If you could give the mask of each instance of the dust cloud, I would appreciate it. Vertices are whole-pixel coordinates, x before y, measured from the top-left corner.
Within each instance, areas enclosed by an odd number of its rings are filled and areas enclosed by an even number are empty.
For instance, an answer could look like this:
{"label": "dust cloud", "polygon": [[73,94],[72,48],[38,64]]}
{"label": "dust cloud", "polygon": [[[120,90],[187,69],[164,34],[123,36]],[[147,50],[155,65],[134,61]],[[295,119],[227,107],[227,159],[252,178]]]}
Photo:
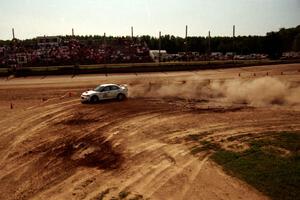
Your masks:
{"label": "dust cloud", "polygon": [[272,77],[262,77],[257,79],[245,80],[240,79],[232,80],[204,80],[200,81],[190,80],[183,80],[174,82],[164,81],[160,81],[150,82],[147,84],[137,81],[132,82],[129,86],[130,96],[133,97],[147,97],[170,98],[177,98],[216,101],[217,100],[233,104],[246,104],[252,106],[284,105],[289,105],[293,106],[300,105],[300,85],[292,85],[291,83]]}

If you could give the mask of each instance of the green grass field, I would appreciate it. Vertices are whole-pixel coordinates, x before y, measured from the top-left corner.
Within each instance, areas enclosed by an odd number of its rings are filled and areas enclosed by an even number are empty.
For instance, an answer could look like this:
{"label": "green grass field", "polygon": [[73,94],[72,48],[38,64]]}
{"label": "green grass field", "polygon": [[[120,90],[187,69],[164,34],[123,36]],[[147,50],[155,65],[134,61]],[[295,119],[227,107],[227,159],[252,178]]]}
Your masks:
{"label": "green grass field", "polygon": [[256,139],[252,141],[249,141],[250,147],[249,149],[243,152],[238,152],[228,151],[220,149],[216,150],[212,157],[213,160],[219,164],[229,173],[245,181],[273,199],[278,200],[295,200],[300,199],[300,131],[296,132],[286,132],[272,133],[271,136],[261,139]]}

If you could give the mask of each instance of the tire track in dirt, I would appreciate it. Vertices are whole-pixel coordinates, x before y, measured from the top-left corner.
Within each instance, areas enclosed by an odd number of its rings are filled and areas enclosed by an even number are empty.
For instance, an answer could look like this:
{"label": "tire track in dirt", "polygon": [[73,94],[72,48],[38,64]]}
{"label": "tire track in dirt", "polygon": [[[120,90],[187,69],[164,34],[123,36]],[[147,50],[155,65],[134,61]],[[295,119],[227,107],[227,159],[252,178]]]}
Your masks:
{"label": "tire track in dirt", "polygon": [[[117,184],[119,188],[114,191],[115,195],[124,190],[129,190],[156,199],[160,193],[171,186],[174,180],[178,179],[183,182],[175,187],[181,188],[177,194],[177,199],[183,199],[190,190],[190,186],[199,181],[197,178],[208,157],[194,157],[189,154],[190,148],[184,144],[185,138],[190,134],[204,134],[203,139],[215,139],[219,140],[224,137],[230,137],[249,132],[258,132],[267,126],[273,130],[280,128],[285,129],[294,126],[299,128],[299,123],[289,124],[285,123],[289,120],[275,119],[268,119],[262,122],[246,120],[234,125],[226,123],[222,123],[223,116],[218,124],[206,123],[210,121],[204,120],[205,127],[201,122],[198,126],[195,122],[210,116],[208,112],[193,114],[189,113],[182,108],[178,108],[179,112],[174,111],[174,107],[167,107],[163,102],[161,106],[150,108],[142,108],[145,100],[128,100],[122,108],[115,109],[116,102],[106,103],[113,108],[106,109],[106,104],[102,105],[78,105],[78,102],[72,101],[50,105],[42,108],[36,108],[28,111],[32,116],[28,119],[25,113],[22,117],[26,119],[21,126],[13,130],[10,134],[19,134],[21,131],[26,133],[21,134],[19,139],[16,139],[9,150],[11,151],[18,146],[23,145],[22,136],[26,135],[26,139],[40,134],[49,135],[49,131],[44,132],[44,129],[53,128],[61,128],[65,129],[69,127],[75,129],[68,134],[60,136],[56,134],[52,135],[52,139],[48,141],[41,142],[33,149],[37,149],[53,145],[53,140],[69,141],[67,138],[73,134],[77,137],[76,141],[89,137],[99,138],[95,134],[100,131],[105,138],[105,141],[110,141],[114,144],[119,144],[124,146],[126,159],[134,161],[130,167],[126,166],[123,170],[128,170],[122,177],[127,181]],[[1,180],[6,179],[10,176],[18,174],[22,178],[22,169],[26,169],[34,163],[38,161],[41,154],[38,158],[30,160],[26,162],[22,161],[22,165],[10,165],[10,170],[2,173]],[[50,181],[40,188],[35,188],[39,191],[46,191],[68,176],[72,176],[73,171],[69,174],[63,174],[62,176]],[[75,115],[78,108],[83,108],[82,114],[88,113],[87,124],[80,124],[82,119]],[[25,186],[25,189],[15,193],[19,198],[23,198],[21,194],[29,188]],[[11,160],[6,161],[14,163],[17,159],[21,159],[25,155],[20,155]],[[53,160],[47,160],[45,166],[51,166]],[[111,184],[115,185],[116,177],[112,177]],[[99,119],[89,123],[88,119]],[[31,195],[23,197],[26,198],[35,194],[34,189]],[[230,113],[229,115],[238,115],[234,117],[239,117],[238,114]],[[52,165],[58,168],[60,164]],[[135,108],[131,111],[133,104]],[[140,102],[140,106],[135,104]],[[80,120],[77,125],[76,120]],[[82,135],[82,130],[86,130]],[[173,138],[177,138],[176,142]],[[246,116],[248,111],[245,111]],[[183,180],[181,176],[185,177]]]}
{"label": "tire track in dirt", "polygon": [[[158,199],[264,199],[267,198],[251,187],[234,178],[227,175],[215,164],[209,159],[210,151],[204,151],[192,156],[191,151],[193,147],[204,145],[200,143],[207,140],[225,147],[235,142],[241,142],[248,138],[260,137],[262,132],[280,130],[300,130],[300,113],[289,107],[271,108],[251,108],[241,105],[231,106],[227,104],[172,98],[164,99],[154,98],[130,98],[125,102],[108,101],[90,105],[81,105],[78,99],[72,98],[59,99],[28,106],[27,109],[21,110],[0,120],[1,131],[0,136],[0,199],[87,199],[100,198],[101,193],[106,195],[103,199],[118,197],[123,192],[129,192],[128,198],[141,194],[143,198]],[[202,78],[200,72],[191,79]],[[172,77],[161,81],[172,82]],[[218,74],[211,73],[214,78],[218,78]],[[183,77],[177,77],[177,81],[181,81]],[[227,73],[222,70],[222,75]],[[229,74],[229,79],[234,76]],[[233,70],[235,77],[237,72]]]}
{"label": "tire track in dirt", "polygon": [[[71,107],[70,102],[65,102],[66,105],[62,106],[58,104],[60,107],[54,109],[50,107],[46,107],[46,111],[44,108],[42,113],[38,110],[34,110],[33,112],[26,112],[18,116],[19,124],[13,128],[6,128],[6,124],[11,124],[7,123],[12,119],[9,118],[5,120],[1,121],[0,125],[2,126],[4,131],[1,132],[1,136],[5,144],[5,151],[1,152],[1,160],[6,160],[10,154],[2,155],[8,152],[13,150],[18,143],[23,143],[36,133],[43,129],[47,128],[49,122],[61,117],[65,112],[65,110]],[[19,132],[23,132],[27,134],[19,134]],[[6,147],[10,146],[10,148]]]}

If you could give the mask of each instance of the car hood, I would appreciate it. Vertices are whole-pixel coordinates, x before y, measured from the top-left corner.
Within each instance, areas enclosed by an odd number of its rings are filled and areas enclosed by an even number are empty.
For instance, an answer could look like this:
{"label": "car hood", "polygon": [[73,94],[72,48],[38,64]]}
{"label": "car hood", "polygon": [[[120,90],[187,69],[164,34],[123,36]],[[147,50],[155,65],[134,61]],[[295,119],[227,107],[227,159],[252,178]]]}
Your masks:
{"label": "car hood", "polygon": [[92,95],[97,93],[99,93],[93,90],[88,90],[90,91],[83,92],[82,95]]}

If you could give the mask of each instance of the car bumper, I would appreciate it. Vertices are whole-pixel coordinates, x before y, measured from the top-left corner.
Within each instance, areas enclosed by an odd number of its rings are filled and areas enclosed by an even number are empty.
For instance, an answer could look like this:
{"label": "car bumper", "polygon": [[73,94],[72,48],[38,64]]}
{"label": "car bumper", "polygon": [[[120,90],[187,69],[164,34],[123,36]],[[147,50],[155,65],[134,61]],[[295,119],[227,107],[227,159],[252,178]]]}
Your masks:
{"label": "car bumper", "polygon": [[86,102],[90,101],[90,97],[88,96],[81,96],[81,100],[80,98],[81,102]]}

